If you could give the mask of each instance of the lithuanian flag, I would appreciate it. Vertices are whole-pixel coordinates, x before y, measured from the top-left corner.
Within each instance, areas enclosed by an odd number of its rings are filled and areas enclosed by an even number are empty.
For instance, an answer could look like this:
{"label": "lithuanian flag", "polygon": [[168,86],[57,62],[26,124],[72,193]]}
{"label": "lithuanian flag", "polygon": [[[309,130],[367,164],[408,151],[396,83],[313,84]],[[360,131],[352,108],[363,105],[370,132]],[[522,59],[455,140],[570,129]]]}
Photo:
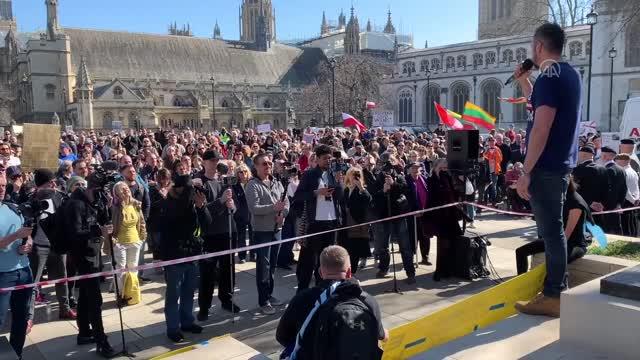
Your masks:
{"label": "lithuanian flag", "polygon": [[496,119],[484,110],[478,106],[472,103],[467,101],[465,105],[464,111],[462,117],[466,121],[472,123],[490,130],[495,128]]}

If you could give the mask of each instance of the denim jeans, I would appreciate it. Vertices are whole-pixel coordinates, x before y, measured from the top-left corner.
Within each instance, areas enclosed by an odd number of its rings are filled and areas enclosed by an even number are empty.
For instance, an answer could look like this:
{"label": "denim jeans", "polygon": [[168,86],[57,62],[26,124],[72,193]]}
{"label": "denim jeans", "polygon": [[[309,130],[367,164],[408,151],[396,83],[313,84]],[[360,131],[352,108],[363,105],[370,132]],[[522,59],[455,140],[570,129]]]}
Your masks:
{"label": "denim jeans", "polygon": [[[56,279],[68,277],[66,267],[67,257],[66,253],[61,255],[56,253],[49,247],[34,245],[32,252],[29,255],[31,270],[34,277],[34,282],[39,282],[41,278],[46,264],[49,279]],[[69,299],[69,289],[66,283],[60,283],[55,285],[56,296],[59,304],[60,313],[70,310]],[[31,301],[29,315],[29,319],[33,320],[35,301]],[[33,290],[34,297],[41,290],[36,287]]]}
{"label": "denim jeans", "polygon": [[569,180],[569,174],[559,174],[540,171],[534,171],[531,175],[531,180],[529,189],[531,196],[531,205],[538,229],[538,233],[542,236],[545,246],[545,254],[547,274],[545,279],[543,292],[545,296],[559,298],[561,292],[567,288],[567,243],[564,232],[563,221],[563,207],[566,197]]}
{"label": "denim jeans", "polygon": [[490,173],[491,182],[489,186],[488,193],[489,200],[492,204],[497,202],[497,195],[498,197],[497,191],[498,179],[499,175],[494,173],[492,173],[491,175]]}
{"label": "denim jeans", "polygon": [[167,333],[170,334],[178,332],[180,327],[187,328],[194,324],[195,319],[193,315],[193,309],[195,289],[198,287],[198,268],[196,262],[189,262],[165,267],[165,279],[166,283],[165,306],[164,312],[167,326]]}
{"label": "denim jeans", "polygon": [[[22,355],[26,334],[27,324],[29,313],[30,303],[32,300],[32,289],[24,289],[16,291],[0,293],[0,328],[2,328],[6,313],[10,308],[12,317],[10,335],[10,344],[18,356]],[[0,288],[28,284],[32,282],[32,275],[29,266],[15,271],[4,272],[0,273]]]}
{"label": "denim jeans", "polygon": [[407,275],[411,276],[415,275],[415,269],[413,259],[413,249],[412,245],[413,239],[409,236],[406,219],[402,218],[396,220],[373,224],[375,247],[374,253],[378,256],[379,262],[379,270],[386,272],[389,270],[390,260],[389,243],[394,240],[398,243],[404,268]]}
{"label": "denim jeans", "polygon": [[[259,306],[265,306],[268,302],[273,293],[274,285],[274,274],[277,266],[277,262],[280,244],[256,249],[257,258],[256,263],[256,281],[258,296]],[[257,245],[279,240],[281,239],[281,232],[261,232],[253,231],[254,243]]]}

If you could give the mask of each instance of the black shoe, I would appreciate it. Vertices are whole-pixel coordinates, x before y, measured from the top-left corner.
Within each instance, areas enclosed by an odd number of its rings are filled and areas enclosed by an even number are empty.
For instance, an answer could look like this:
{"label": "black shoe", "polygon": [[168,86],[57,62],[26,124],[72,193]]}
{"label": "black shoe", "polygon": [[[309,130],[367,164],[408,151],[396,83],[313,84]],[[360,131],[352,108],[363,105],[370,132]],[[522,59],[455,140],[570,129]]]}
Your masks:
{"label": "black shoe", "polygon": [[209,320],[208,319],[209,315],[208,311],[199,310],[197,317],[197,320],[201,322]]}
{"label": "black shoe", "polygon": [[440,274],[434,273],[433,275],[433,279],[436,283],[437,282],[441,281],[441,277]]}
{"label": "black shoe", "polygon": [[94,336],[93,335],[85,336],[78,335],[77,338],[77,345],[84,345],[96,343],[96,340]]}
{"label": "black shoe", "polygon": [[433,264],[427,259],[429,258],[423,258],[421,262],[420,263],[420,264],[428,266],[432,266]]}
{"label": "black shoe", "polygon": [[384,271],[380,270],[376,273],[376,278],[386,278],[388,275],[388,271]]}
{"label": "black shoe", "polygon": [[139,282],[143,284],[152,282],[153,281],[149,278],[141,276],[138,276]]}
{"label": "black shoe", "polygon": [[109,343],[106,338],[97,344],[96,353],[105,358],[112,358],[116,356],[117,355],[115,350],[113,349]]}
{"label": "black shoe", "polygon": [[75,298],[71,297],[69,299],[69,305],[72,309],[76,309],[77,307],[77,300],[76,302]]}
{"label": "black shoe", "polygon": [[184,341],[184,335],[179,331],[175,333],[168,333],[167,336],[169,339],[175,343],[179,343],[183,341]]}
{"label": "black shoe", "polygon": [[229,312],[238,313],[241,311],[240,307],[230,301],[228,302],[223,302],[221,305],[221,307],[225,310]]}
{"label": "black shoe", "polygon": [[415,275],[409,275],[405,281],[407,284],[411,285],[416,284],[416,280]]}
{"label": "black shoe", "polygon": [[182,327],[181,330],[185,332],[193,333],[194,334],[198,334],[202,333],[203,329],[204,328],[196,324],[192,324],[191,326],[187,327]]}

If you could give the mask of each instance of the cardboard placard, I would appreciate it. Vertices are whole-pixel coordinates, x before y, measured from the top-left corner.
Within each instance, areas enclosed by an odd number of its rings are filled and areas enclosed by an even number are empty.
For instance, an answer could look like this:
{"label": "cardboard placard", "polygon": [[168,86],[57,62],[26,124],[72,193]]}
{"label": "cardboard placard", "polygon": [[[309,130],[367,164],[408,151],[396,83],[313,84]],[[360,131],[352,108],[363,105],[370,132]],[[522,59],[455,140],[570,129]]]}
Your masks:
{"label": "cardboard placard", "polygon": [[271,132],[271,124],[267,123],[268,124],[264,124],[258,125],[256,129],[258,133],[267,133]]}
{"label": "cardboard placard", "polygon": [[46,168],[55,171],[58,167],[58,157],[60,141],[60,133],[61,125],[39,124],[24,124],[23,129],[23,145],[22,170],[28,172],[40,168]]}

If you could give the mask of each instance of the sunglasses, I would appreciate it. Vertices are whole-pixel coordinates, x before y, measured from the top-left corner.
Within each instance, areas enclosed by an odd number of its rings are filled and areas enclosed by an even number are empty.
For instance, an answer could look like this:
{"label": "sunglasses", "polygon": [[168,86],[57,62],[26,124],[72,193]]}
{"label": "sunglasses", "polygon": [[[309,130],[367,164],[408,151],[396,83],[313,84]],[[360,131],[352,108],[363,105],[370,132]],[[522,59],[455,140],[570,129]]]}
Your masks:
{"label": "sunglasses", "polygon": [[262,163],[262,166],[269,167],[273,167],[273,162],[266,161]]}

